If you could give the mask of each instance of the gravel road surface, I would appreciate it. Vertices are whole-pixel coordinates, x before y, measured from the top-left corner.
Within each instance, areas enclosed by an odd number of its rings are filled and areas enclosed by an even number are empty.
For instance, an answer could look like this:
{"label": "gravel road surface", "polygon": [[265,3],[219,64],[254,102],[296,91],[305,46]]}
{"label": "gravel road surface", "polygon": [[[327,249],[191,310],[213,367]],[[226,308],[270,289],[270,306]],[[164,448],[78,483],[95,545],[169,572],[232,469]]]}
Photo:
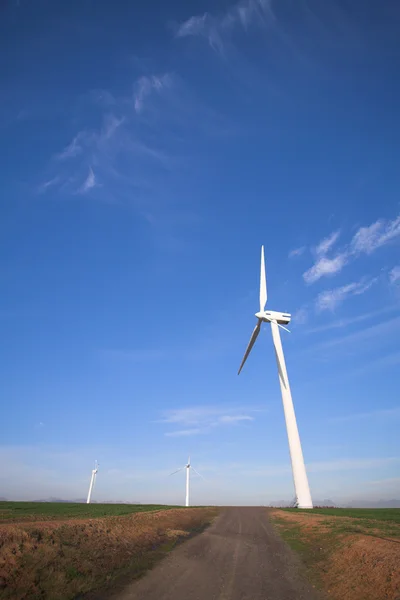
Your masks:
{"label": "gravel road surface", "polygon": [[277,535],[268,519],[268,511],[264,508],[247,508],[240,507],[224,509],[213,525],[204,532],[181,545],[141,579],[132,583],[121,593],[110,597],[110,600],[319,600],[321,596],[304,580],[299,571],[299,563],[296,557]]}

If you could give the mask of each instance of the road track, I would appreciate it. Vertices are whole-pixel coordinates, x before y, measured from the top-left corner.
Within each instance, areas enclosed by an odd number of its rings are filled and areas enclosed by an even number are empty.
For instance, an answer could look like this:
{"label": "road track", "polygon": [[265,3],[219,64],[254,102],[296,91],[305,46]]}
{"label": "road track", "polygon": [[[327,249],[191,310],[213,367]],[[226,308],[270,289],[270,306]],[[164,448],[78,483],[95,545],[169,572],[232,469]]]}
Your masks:
{"label": "road track", "polygon": [[181,545],[142,578],[127,586],[124,591],[108,598],[112,600],[317,600],[322,598],[311,585],[302,577],[298,559],[276,533],[268,518],[268,511],[264,508],[255,508],[233,507],[224,509],[214,523],[204,532]]}

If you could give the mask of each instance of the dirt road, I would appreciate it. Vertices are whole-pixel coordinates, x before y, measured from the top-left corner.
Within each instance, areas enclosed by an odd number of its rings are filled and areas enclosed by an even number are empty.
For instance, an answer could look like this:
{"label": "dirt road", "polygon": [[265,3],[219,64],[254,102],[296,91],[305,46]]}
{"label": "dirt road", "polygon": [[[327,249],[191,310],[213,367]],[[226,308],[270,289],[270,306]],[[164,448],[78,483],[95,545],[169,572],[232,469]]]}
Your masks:
{"label": "dirt road", "polygon": [[262,508],[229,508],[224,510],[209,529],[180,546],[140,580],[133,583],[120,593],[109,600],[316,600],[320,597],[311,586],[300,577],[297,559],[285,545],[275,532],[267,517],[267,510]]}

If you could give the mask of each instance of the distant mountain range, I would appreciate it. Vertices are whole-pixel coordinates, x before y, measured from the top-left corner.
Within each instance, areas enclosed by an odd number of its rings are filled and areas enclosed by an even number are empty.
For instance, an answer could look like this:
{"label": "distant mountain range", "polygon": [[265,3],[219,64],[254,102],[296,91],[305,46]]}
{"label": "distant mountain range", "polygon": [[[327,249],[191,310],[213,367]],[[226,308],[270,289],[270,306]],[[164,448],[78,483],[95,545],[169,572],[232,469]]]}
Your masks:
{"label": "distant mountain range", "polygon": [[[328,499],[321,500],[317,499],[313,501],[314,506],[334,507],[337,506],[332,500]],[[293,506],[293,502],[294,501],[290,502],[286,500],[281,500],[279,501],[275,501],[268,504],[268,506],[277,507],[288,507]]]}
{"label": "distant mountain range", "polygon": [[[66,499],[55,497],[44,498],[46,499],[25,500],[31,502],[41,502],[46,503],[44,502],[55,503],[86,503],[86,498]],[[132,502],[117,500],[108,500],[100,502],[92,499],[91,503],[94,504],[141,504],[140,502],[136,502],[132,501]],[[13,501],[4,497],[0,497],[0,501]]]}
{"label": "distant mountain range", "polygon": [[400,508],[400,500],[396,499],[390,500],[368,501],[361,501],[350,503],[345,506],[347,508]]}

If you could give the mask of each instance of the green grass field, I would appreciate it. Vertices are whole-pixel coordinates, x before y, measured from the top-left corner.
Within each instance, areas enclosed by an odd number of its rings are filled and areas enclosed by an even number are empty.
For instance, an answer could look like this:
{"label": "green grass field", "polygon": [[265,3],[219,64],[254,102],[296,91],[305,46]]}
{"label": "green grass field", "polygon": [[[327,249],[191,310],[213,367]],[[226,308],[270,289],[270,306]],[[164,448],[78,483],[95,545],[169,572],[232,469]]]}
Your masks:
{"label": "green grass field", "polygon": [[177,507],[160,505],[120,504],[99,504],[43,502],[18,502],[0,501],[0,522],[8,521],[31,520],[51,520],[75,518],[96,518],[108,516],[120,516],[138,512],[142,512],[168,509]]}
{"label": "green grass field", "polygon": [[316,508],[311,511],[303,509],[283,509],[289,511],[326,515],[327,516],[334,516],[356,518],[366,519],[380,521],[390,521],[400,524],[400,508],[367,509],[327,508]]}

